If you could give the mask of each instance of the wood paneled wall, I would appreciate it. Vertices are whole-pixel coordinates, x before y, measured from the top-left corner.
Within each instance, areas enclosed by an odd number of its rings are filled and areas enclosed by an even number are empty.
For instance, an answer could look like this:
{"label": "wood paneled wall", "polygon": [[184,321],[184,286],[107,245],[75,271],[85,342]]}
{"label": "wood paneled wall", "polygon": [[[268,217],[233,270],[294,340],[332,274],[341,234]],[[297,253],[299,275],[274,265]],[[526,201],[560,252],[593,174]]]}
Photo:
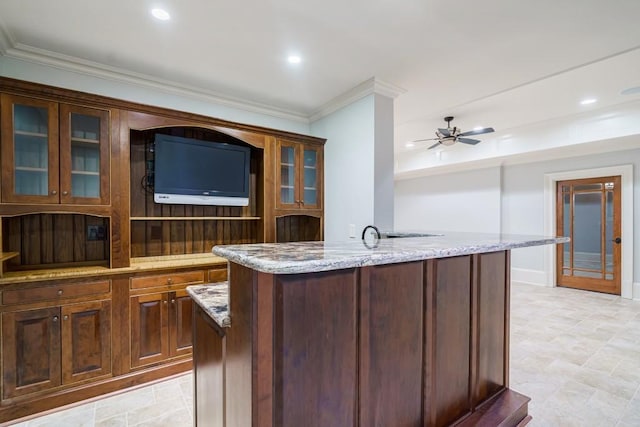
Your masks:
{"label": "wood paneled wall", "polygon": [[[131,199],[130,215],[133,219],[131,223],[131,257],[189,254],[208,252],[215,244],[255,243],[259,241],[258,220],[246,218],[259,216],[257,198],[258,191],[263,191],[258,188],[262,151],[253,147],[251,158],[249,207],[180,205],[158,204],[154,202],[152,189],[147,183],[147,171],[151,169],[153,154],[150,149],[157,133],[203,140],[247,145],[230,136],[206,129],[183,127],[174,127],[142,131],[130,131]],[[213,217],[220,218],[229,217],[230,219],[209,219]],[[190,218],[188,219],[168,219],[170,218]]]}
{"label": "wood paneled wall", "polygon": [[276,218],[276,229],[277,231],[276,242],[280,243],[306,241],[316,241],[321,240],[321,236],[322,222],[320,218],[304,215],[290,215]]}
{"label": "wood paneled wall", "polygon": [[[20,256],[7,261],[8,270],[16,270],[30,268],[46,268],[54,264],[58,267],[66,265],[108,265],[109,259],[109,246],[108,235],[109,219],[100,217],[76,214],[32,214],[20,216],[2,218],[2,250],[19,252]],[[91,225],[102,226],[105,230],[105,240],[88,240],[87,229]]]}
{"label": "wood paneled wall", "polygon": [[131,223],[131,256],[136,257],[203,253],[211,251],[213,246],[221,244],[240,244],[257,242],[257,221],[237,220],[163,220],[161,221],[136,221]]}

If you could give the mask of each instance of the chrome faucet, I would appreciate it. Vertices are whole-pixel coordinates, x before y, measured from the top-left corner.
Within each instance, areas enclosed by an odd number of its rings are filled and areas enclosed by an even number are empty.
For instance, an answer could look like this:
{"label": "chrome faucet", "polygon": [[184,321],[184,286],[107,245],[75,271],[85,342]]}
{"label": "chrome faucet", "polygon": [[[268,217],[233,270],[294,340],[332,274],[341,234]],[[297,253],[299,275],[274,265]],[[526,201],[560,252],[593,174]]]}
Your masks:
{"label": "chrome faucet", "polygon": [[365,240],[366,231],[370,228],[374,230],[376,234],[378,240],[381,239],[381,234],[379,230],[376,226],[372,225],[368,225],[363,229],[362,234],[362,240]]}

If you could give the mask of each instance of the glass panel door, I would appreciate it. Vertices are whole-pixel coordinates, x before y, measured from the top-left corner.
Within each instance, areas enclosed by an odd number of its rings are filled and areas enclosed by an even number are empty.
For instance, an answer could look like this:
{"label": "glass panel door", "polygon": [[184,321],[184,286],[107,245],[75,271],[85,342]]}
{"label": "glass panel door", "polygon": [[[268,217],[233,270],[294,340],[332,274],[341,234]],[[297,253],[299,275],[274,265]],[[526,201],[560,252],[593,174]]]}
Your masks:
{"label": "glass panel door", "polygon": [[317,205],[318,195],[318,178],[317,174],[318,166],[317,151],[314,149],[305,149],[303,151],[303,200],[305,206],[313,205]]}
{"label": "glass panel door", "polygon": [[24,97],[1,94],[1,140],[2,176],[2,202],[39,203],[58,203],[58,136],[57,103]]}
{"label": "glass panel door", "polygon": [[557,269],[558,285],[620,295],[620,204],[620,177],[603,177],[559,182],[557,189],[557,233],[571,238],[570,242],[558,246],[557,254],[558,262]]}
{"label": "glass panel door", "polygon": [[61,203],[94,204],[109,204],[109,160],[110,144],[109,131],[110,111],[64,104],[60,105],[60,177]]}
{"label": "glass panel door", "polygon": [[46,108],[15,104],[13,109],[14,147],[14,194],[19,195],[33,195],[44,196],[48,195],[49,189],[48,177],[49,165],[48,150],[49,146],[48,133],[48,113]]}
{"label": "glass panel door", "polygon": [[295,148],[292,146],[283,146],[280,147],[280,202],[283,204],[294,204],[296,200],[295,199]]}
{"label": "glass panel door", "polygon": [[71,195],[74,197],[79,197],[100,198],[100,118],[76,113],[71,113]]}

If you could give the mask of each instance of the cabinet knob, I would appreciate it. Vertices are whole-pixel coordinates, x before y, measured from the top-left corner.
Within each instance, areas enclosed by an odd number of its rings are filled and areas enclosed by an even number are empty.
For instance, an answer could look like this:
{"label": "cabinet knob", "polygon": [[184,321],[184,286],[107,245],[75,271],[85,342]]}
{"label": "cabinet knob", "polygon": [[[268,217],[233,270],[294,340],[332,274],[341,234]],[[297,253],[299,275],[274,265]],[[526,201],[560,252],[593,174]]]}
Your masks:
{"label": "cabinet knob", "polygon": [[52,320],[54,321],[52,322],[56,322],[60,319],[59,318],[58,316],[54,316]]}
{"label": "cabinet knob", "polygon": [[53,195],[57,195],[57,191],[56,190],[52,190],[51,193]]}
{"label": "cabinet knob", "polygon": [[173,299],[171,301],[172,304],[175,304],[175,301],[177,300]]}
{"label": "cabinet knob", "polygon": [[63,317],[63,321],[64,319],[65,321],[69,319],[69,317],[70,316],[66,315]]}
{"label": "cabinet knob", "polygon": [[168,303],[167,300],[165,300],[162,302],[166,305]]}
{"label": "cabinet knob", "polygon": [[167,281],[168,284],[171,285],[173,281],[172,282],[172,278],[168,278]]}
{"label": "cabinet knob", "polygon": [[57,291],[57,295],[59,296],[63,295],[63,291],[64,290],[60,289]]}
{"label": "cabinet knob", "polygon": [[63,195],[65,196],[68,195],[68,191],[63,191],[62,194]]}

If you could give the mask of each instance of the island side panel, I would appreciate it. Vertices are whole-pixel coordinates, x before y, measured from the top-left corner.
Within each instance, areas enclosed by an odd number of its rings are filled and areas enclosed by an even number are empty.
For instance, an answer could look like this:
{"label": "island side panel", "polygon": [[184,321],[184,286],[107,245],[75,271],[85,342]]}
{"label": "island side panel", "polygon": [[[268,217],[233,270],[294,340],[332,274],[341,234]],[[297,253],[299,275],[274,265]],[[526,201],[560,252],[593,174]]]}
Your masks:
{"label": "island side panel", "polygon": [[257,273],[250,269],[231,262],[229,262],[229,303],[231,322],[231,327],[227,329],[225,361],[225,408],[226,426],[252,426],[254,414],[253,407],[253,357],[255,348],[253,341],[256,335],[255,328],[256,324],[255,320],[256,316],[254,293],[257,286]]}
{"label": "island side panel", "polygon": [[194,321],[193,325],[194,329],[193,356],[194,372],[195,426],[200,427],[224,427],[224,333],[198,304],[193,304]]}
{"label": "island side panel", "polygon": [[477,299],[477,340],[474,351],[477,355],[477,362],[473,403],[476,406],[501,391],[507,386],[508,352],[508,298],[509,284],[507,279],[508,275],[508,251],[480,254],[474,255],[474,264],[476,268],[477,286],[475,294]]}
{"label": "island side panel", "polygon": [[358,274],[355,268],[318,273],[275,276],[274,380],[274,426],[285,427],[297,427],[356,426],[357,402],[357,284]]}
{"label": "island side panel", "polygon": [[424,329],[423,328],[424,303],[423,262],[414,262],[361,268],[360,313],[360,404],[359,412],[360,426],[423,426],[422,394],[423,386],[422,378]]}
{"label": "island side panel", "polygon": [[427,312],[426,318],[425,399],[425,425],[438,427],[447,426],[471,413],[471,299],[472,269],[471,256],[461,256],[449,258],[427,260],[426,308]]}

